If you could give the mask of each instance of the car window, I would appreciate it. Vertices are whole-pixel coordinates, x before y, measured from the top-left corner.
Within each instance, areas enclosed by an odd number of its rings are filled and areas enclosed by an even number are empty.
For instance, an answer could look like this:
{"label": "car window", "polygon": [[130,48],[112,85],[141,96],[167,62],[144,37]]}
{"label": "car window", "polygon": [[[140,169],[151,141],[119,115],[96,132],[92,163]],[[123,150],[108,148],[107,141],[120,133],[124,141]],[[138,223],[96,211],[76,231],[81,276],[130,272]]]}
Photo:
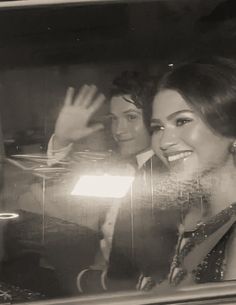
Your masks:
{"label": "car window", "polygon": [[[187,245],[193,247],[192,238],[196,232],[202,236],[201,243],[194,240],[194,248],[185,260],[187,271],[195,274],[189,283],[197,282],[205,298],[204,286],[212,299],[218,288],[222,292],[222,300],[230,290],[225,281],[234,279],[234,272],[225,271],[226,257],[233,267],[233,256],[226,255],[234,246],[234,216],[228,213],[230,219],[217,236],[213,234],[212,226],[204,230],[208,223],[205,214],[208,202],[204,187],[195,184],[188,193],[174,180],[169,179],[166,159],[176,162],[170,154],[163,160],[153,147],[153,135],[158,136],[169,127],[178,132],[187,126],[185,118],[178,122],[153,119],[152,103],[157,93],[157,88],[164,74],[169,73],[178,65],[203,58],[224,57],[235,58],[235,31],[236,27],[235,4],[232,0],[160,1],[0,1],[0,107],[1,113],[0,148],[1,162],[0,241],[0,302],[24,303],[36,301],[47,302],[54,299],[81,304],[113,302],[117,296],[119,304],[134,300],[142,304],[174,303],[174,299],[180,292],[179,304],[196,299],[195,288],[182,292],[169,285],[170,277],[175,275],[176,251]],[[223,220],[217,215],[211,219],[214,228]],[[203,259],[213,250],[213,262]],[[194,210],[190,218],[186,217],[189,209]],[[216,289],[209,282],[220,282]],[[204,241],[211,234],[210,245]],[[165,297],[157,299],[161,291]],[[179,157],[187,157],[188,151]],[[233,243],[227,247],[228,239]],[[203,262],[202,269],[196,269]]]}

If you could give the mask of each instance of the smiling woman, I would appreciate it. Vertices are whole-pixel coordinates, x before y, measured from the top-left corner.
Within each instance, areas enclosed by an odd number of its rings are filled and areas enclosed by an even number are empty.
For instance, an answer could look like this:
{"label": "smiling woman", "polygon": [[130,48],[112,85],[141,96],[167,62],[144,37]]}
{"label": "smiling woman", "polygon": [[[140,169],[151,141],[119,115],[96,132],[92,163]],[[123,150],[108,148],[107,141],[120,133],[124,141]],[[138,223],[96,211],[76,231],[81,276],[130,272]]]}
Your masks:
{"label": "smiling woman", "polygon": [[168,89],[160,91],[155,98],[153,108],[153,119],[151,124],[153,131],[152,141],[154,149],[158,154],[168,165],[170,170],[178,174],[179,178],[184,180],[193,178],[199,175],[222,166],[230,156],[230,163],[233,162],[232,155],[229,155],[229,149],[232,139],[222,136],[206,126],[205,120],[199,117],[198,112],[194,111],[177,91]]}
{"label": "smiling woman", "polygon": [[[205,223],[195,229],[196,220],[191,202],[182,224],[185,228],[180,235],[169,280],[171,284],[178,285],[188,274],[188,280],[197,282],[218,281],[225,278],[236,279],[236,272],[228,272],[236,269],[232,259],[235,254],[235,225],[236,215],[234,203],[236,198],[235,186],[236,182],[236,172],[235,168],[236,154],[236,86],[235,61],[226,59],[218,58],[212,60],[194,62],[177,67],[167,74],[160,83],[158,92],[154,99],[151,125],[152,131],[152,146],[156,154],[168,165],[171,179],[175,178],[181,184],[186,186],[189,191],[191,185],[202,186],[202,195],[208,197],[207,208],[197,220]],[[192,233],[186,234],[189,229]]]}

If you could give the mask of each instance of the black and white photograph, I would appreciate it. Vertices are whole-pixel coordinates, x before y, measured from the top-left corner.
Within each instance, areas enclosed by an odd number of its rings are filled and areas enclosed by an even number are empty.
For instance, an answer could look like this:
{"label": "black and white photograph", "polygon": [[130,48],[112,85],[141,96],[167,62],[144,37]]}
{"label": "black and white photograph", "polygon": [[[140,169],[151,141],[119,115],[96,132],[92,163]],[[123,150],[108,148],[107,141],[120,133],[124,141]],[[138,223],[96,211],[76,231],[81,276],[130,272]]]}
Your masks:
{"label": "black and white photograph", "polygon": [[0,304],[62,305],[143,305],[209,305],[236,304],[236,0],[0,0]]}

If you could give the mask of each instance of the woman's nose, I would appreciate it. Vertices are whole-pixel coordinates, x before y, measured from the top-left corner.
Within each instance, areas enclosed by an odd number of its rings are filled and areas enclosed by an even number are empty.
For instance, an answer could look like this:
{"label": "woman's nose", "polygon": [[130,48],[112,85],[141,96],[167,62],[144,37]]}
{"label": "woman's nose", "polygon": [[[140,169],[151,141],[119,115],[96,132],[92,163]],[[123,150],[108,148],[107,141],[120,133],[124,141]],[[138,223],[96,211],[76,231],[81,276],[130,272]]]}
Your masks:
{"label": "woman's nose", "polygon": [[175,145],[176,145],[177,141],[177,136],[174,130],[170,129],[171,130],[165,129],[162,134],[160,140],[160,149],[164,151],[168,150],[171,147]]}

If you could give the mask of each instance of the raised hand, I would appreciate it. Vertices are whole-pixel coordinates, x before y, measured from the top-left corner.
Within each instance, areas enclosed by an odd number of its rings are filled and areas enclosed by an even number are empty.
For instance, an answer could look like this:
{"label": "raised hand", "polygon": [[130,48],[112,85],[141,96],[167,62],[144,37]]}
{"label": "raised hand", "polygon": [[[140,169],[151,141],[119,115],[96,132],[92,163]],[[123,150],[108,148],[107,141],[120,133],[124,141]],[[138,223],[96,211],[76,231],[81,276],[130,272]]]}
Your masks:
{"label": "raised hand", "polygon": [[74,88],[69,87],[65,96],[64,105],[61,110],[57,119],[55,127],[55,132],[54,145],[55,149],[62,148],[70,143],[75,142],[95,132],[104,128],[103,124],[99,123],[91,125],[89,124],[92,117],[99,108],[101,107],[105,100],[105,95],[98,93],[97,87],[94,85],[84,85],[75,97]]}

